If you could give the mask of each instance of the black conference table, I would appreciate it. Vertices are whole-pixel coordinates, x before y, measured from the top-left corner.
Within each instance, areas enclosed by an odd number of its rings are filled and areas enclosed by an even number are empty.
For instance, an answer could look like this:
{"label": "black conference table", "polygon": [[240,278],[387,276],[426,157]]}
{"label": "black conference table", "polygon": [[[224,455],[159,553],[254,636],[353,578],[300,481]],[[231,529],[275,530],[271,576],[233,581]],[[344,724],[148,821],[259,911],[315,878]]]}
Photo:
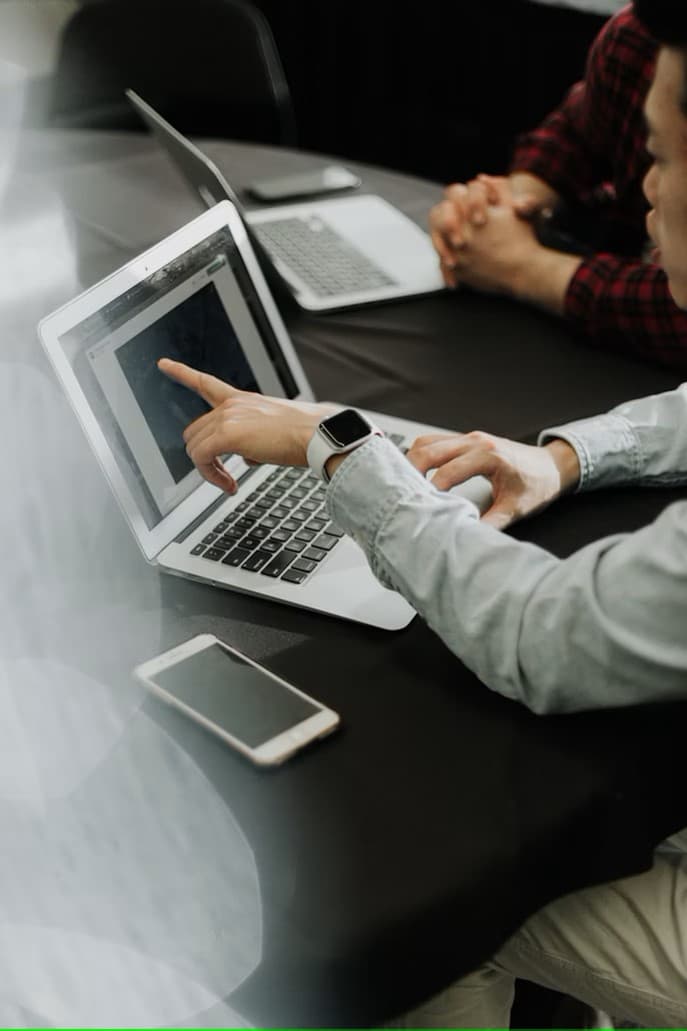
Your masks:
{"label": "black conference table", "polygon": [[[3,969],[12,969],[2,1023],[174,1024],[371,1025],[394,1016],[484,961],[527,916],[561,893],[647,868],[656,842],[687,823],[687,801],[683,789],[685,703],[541,718],[487,690],[417,617],[404,632],[388,633],[166,576],[142,558],[38,345],[34,326],[42,316],[202,210],[167,161],[144,134],[27,133],[4,147],[1,413],[6,536],[2,637],[4,754],[0,760],[0,811],[6,843],[0,853]],[[556,319],[502,300],[461,292],[315,317],[279,302],[316,395],[459,429],[482,428],[530,441],[543,425],[599,411],[630,397],[675,386],[679,375],[619,354],[591,350]],[[130,675],[134,664],[205,630],[239,647],[341,713],[342,731],[269,773],[255,769],[192,723],[146,696]],[[603,534],[628,531],[649,521],[681,492],[625,489],[569,498],[513,531],[564,556]],[[324,159],[268,148],[210,141],[205,148],[238,185]],[[365,183],[423,223],[438,186],[379,169],[357,166]]]}

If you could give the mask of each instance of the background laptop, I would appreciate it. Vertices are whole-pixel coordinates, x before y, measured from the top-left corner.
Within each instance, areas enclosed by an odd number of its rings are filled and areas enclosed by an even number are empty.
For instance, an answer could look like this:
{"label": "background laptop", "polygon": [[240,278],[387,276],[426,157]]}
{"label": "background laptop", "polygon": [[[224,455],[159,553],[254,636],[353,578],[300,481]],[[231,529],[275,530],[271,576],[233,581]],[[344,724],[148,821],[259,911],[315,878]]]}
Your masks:
{"label": "background laptop", "polygon": [[300,306],[308,310],[323,311],[433,292],[444,288],[437,256],[428,235],[400,211],[378,196],[366,194],[326,200],[314,200],[248,212],[243,210],[234,190],[214,163],[132,90],[127,90],[126,95],[191,186],[209,207],[226,198],[233,203],[252,231],[252,238],[265,253]]}
{"label": "background laptop", "polygon": [[[220,203],[47,318],[38,327],[42,342],[146,559],[172,573],[393,630],[406,625],[415,614],[403,597],[382,587],[370,571],[362,550],[328,520],[322,483],[307,470],[247,465],[235,455],[224,463],[241,484],[231,498],[201,479],[187,456],[181,434],[185,425],[208,408],[201,399],[163,376],[155,366],[159,356],[177,358],[243,388],[312,401],[312,392],[258,265],[240,217],[229,202]],[[370,413],[377,422],[403,442],[433,428]],[[478,504],[484,501],[486,481],[476,478],[463,488]]]}

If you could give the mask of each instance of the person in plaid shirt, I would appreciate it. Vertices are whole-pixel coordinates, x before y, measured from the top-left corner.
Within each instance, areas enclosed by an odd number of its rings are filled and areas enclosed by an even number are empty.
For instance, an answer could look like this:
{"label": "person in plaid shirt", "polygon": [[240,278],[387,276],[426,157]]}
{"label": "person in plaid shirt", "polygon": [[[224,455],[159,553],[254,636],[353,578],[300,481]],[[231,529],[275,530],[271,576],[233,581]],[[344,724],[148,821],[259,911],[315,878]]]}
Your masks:
{"label": "person in plaid shirt", "polygon": [[[448,186],[443,201],[430,212],[430,226],[447,286],[463,284],[490,292],[511,294],[565,316],[584,330],[595,346],[626,350],[680,370],[687,369],[687,316],[672,300],[665,272],[646,253],[647,238],[645,221],[648,208],[641,186],[649,167],[643,107],[653,76],[658,48],[628,5],[607,22],[590,50],[585,78],[572,88],[563,102],[538,128],[518,141],[509,177],[479,176],[470,183]],[[567,253],[548,231],[562,207],[568,209],[567,221],[574,234],[583,224],[595,226],[595,249],[572,247],[577,253]]]}

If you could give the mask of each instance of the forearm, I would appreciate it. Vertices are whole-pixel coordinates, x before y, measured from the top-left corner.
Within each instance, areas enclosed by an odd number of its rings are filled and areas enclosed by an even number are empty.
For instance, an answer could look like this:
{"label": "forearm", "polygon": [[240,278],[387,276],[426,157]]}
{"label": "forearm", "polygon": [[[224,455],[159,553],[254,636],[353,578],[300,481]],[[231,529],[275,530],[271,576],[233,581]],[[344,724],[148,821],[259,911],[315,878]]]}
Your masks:
{"label": "forearm", "polygon": [[[683,585],[687,570],[687,520],[667,515],[638,535],[598,542],[564,562],[534,545],[517,541],[478,521],[475,507],[459,498],[438,494],[384,441],[373,441],[343,460],[329,490],[329,505],[333,518],[362,545],[376,574],[403,594],[457,655],[491,688],[540,712],[626,704],[687,695],[687,640],[683,632],[687,613]],[[659,609],[648,597],[666,599]],[[635,604],[637,593],[648,596]]]}
{"label": "forearm", "polygon": [[517,298],[559,315],[564,315],[570,285],[578,270],[582,259],[577,256],[553,250],[537,244],[532,249],[531,258],[514,272],[511,282],[511,293]]}

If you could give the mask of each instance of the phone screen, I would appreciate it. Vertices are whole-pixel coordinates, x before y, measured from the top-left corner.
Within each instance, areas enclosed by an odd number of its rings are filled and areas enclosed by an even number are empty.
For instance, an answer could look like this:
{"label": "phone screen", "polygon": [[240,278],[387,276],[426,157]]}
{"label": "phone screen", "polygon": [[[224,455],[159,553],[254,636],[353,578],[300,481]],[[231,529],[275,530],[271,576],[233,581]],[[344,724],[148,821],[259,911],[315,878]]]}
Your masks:
{"label": "phone screen", "polygon": [[153,675],[150,679],[169,694],[250,747],[255,748],[306,719],[322,711],[321,707],[302,697],[271,676],[268,672],[254,666],[218,644],[214,644]]}

